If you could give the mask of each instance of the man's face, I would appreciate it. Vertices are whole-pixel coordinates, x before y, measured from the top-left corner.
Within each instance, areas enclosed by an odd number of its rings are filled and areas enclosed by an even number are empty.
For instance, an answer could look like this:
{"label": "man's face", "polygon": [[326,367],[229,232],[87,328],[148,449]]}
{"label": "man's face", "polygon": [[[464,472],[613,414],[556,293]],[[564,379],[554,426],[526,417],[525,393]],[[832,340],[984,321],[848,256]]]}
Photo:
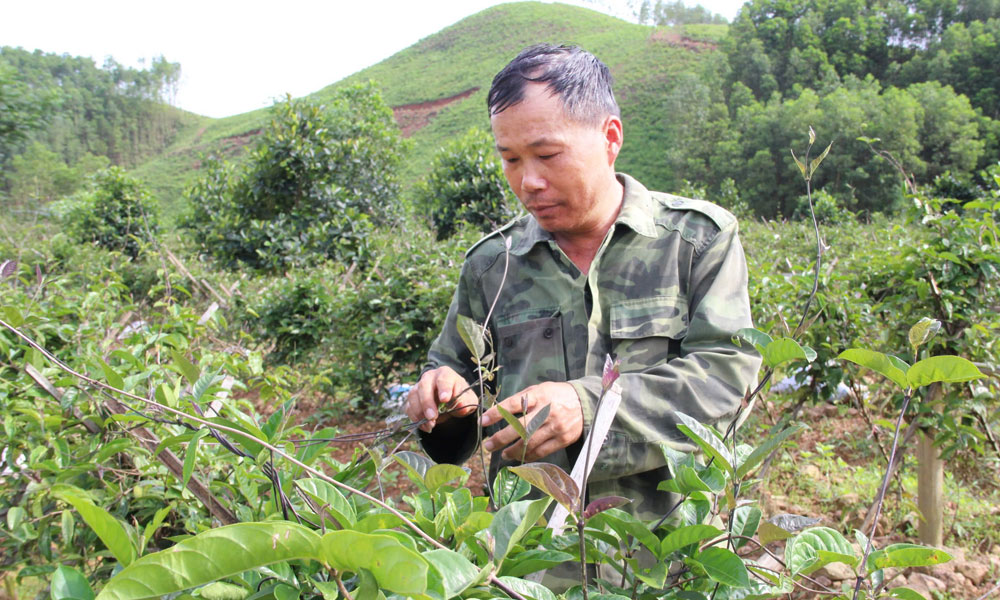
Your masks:
{"label": "man's face", "polygon": [[491,117],[491,123],[497,147],[502,159],[504,173],[512,189],[524,206],[545,230],[555,234],[583,234],[598,227],[606,217],[609,181],[613,182],[613,164],[621,142],[621,123],[616,117],[608,117],[603,124],[591,125],[575,121],[566,114],[561,99],[551,94],[544,84],[530,83],[525,87],[524,100]]}

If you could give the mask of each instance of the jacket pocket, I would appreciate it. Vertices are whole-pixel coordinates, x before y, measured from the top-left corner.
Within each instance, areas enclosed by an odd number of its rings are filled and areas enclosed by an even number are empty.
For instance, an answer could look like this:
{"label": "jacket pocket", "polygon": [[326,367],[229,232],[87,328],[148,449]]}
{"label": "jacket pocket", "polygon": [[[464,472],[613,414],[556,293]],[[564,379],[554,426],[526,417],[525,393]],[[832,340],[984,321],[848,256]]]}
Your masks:
{"label": "jacket pocket", "polygon": [[498,399],[503,399],[529,386],[548,381],[566,381],[566,374],[561,317],[557,308],[547,308],[528,311],[498,318],[496,347],[501,387]]}
{"label": "jacket pocket", "polygon": [[610,333],[615,353],[625,363],[632,363],[635,368],[645,368],[677,357],[680,351],[680,343],[687,334],[688,328],[689,310],[687,298],[683,296],[655,296],[629,300],[612,305],[610,313]]}

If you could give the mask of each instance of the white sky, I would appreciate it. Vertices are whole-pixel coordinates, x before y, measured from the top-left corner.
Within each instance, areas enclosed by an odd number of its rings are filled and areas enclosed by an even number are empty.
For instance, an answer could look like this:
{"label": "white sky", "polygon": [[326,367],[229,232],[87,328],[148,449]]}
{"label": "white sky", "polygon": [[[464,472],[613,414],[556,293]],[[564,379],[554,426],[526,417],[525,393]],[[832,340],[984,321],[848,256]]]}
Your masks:
{"label": "white sky", "polygon": [[[430,0],[426,2],[393,0],[173,0],[167,3],[144,0],[0,0],[0,44],[93,58],[100,66],[109,55],[123,65],[136,66],[140,60],[162,55],[169,61],[181,63],[182,74],[176,105],[196,113],[218,118],[268,106],[289,92],[294,96],[306,95],[384,59],[443,28],[503,0]],[[628,0],[570,0],[612,14],[628,13]],[[701,0],[700,4],[732,21],[742,0]]]}

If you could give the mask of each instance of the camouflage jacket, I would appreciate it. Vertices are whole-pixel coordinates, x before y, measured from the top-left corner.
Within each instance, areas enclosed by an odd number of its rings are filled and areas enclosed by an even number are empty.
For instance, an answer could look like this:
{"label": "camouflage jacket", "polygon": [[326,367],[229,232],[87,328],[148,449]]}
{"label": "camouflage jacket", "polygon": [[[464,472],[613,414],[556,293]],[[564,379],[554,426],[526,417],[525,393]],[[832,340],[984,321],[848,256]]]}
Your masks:
{"label": "camouflage jacket", "polygon": [[[587,432],[600,394],[604,357],[609,354],[621,360],[622,402],[590,478],[590,496],[620,495],[634,500],[628,509],[641,518],[653,518],[664,513],[669,495],[655,488],[670,475],[659,443],[691,448],[676,427],[675,409],[712,425],[729,421],[755,378],[761,360],[749,346],[738,347],[730,340],[737,329],[751,326],[746,266],[735,217],[715,204],[649,191],[629,175],[618,175],[625,188],[622,208],[587,273],[583,275],[529,214],[481,240],[469,250],[443,330],[432,345],[425,370],[449,365],[473,384],[477,380],[472,359],[456,328],[456,315],[461,314],[483,323],[496,297],[496,307],[488,325],[498,366],[498,400],[544,381],[567,381],[577,389]],[[436,462],[463,463],[476,448],[475,422],[467,418],[467,427],[452,425],[450,434],[432,432],[421,437],[424,448]],[[570,472],[582,442],[545,458]],[[504,463],[496,453],[491,462],[491,477]],[[508,256],[504,237],[512,240]]]}

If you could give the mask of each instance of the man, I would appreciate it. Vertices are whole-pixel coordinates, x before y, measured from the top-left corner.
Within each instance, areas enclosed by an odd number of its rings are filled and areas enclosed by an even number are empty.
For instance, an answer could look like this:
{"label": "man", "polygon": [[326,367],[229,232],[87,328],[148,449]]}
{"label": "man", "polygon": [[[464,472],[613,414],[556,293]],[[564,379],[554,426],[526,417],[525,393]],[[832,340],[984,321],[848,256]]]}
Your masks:
{"label": "man", "polygon": [[[591,496],[622,495],[635,501],[627,508],[642,519],[662,516],[669,496],[655,488],[671,476],[659,444],[688,442],[676,428],[675,409],[709,424],[731,420],[760,363],[752,349],[738,347],[730,340],[736,330],[751,325],[744,258],[733,216],[710,203],[650,192],[634,179],[613,169],[623,142],[623,129],[607,66],[580,48],[539,45],[525,49],[495,77],[488,98],[491,125],[506,178],[528,214],[478,242],[468,252],[443,331],[431,347],[428,364],[407,399],[405,410],[413,422],[426,418],[420,437],[426,453],[437,462],[463,463],[475,449],[478,372],[456,326],[458,314],[486,324],[497,360],[500,404],[515,415],[525,412],[528,421],[544,406],[550,406],[549,416],[524,448],[515,430],[504,423],[495,407],[483,412],[484,449],[494,452],[490,472],[521,460],[552,462],[570,471],[594,416],[606,354],[620,359],[622,402],[590,479]],[[454,408],[446,414],[438,413],[441,403]]]}

